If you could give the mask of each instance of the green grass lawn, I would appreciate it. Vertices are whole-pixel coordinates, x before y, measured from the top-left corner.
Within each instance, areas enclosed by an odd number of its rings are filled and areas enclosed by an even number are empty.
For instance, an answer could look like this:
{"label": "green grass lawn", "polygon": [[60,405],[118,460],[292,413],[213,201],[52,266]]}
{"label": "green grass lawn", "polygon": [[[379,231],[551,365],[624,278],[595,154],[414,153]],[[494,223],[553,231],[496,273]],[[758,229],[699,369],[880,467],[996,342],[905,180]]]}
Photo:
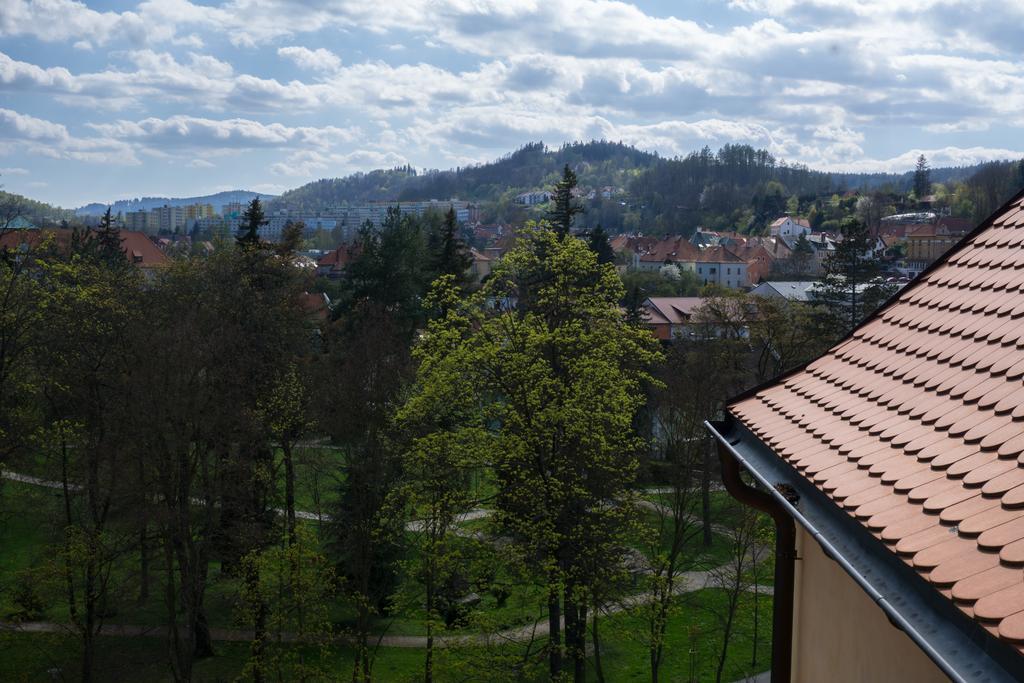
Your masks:
{"label": "green grass lawn", "polygon": [[[62,500],[60,491],[5,481],[0,497],[0,620],[17,610],[14,597],[21,572],[38,571],[47,558],[47,547],[59,541],[63,525]],[[671,619],[662,680],[671,681],[703,680],[712,680],[721,639],[716,611],[721,611],[722,591],[706,590],[681,597]],[[17,634],[0,632],[0,681],[77,680],[79,649],[75,638],[52,634]],[[509,586],[510,596],[502,606],[491,593],[482,590],[476,610],[450,633],[463,634],[504,629],[529,624],[543,617],[541,589],[498,567],[498,577]],[[160,638],[102,638],[99,643],[100,680],[168,681],[166,645]],[[647,680],[648,655],[640,635],[643,631],[640,616],[621,613],[602,618],[603,665],[608,681]],[[138,602],[138,556],[128,554],[116,574],[117,593],[109,623],[160,625],[167,619],[161,591],[164,580],[156,557],[152,563],[150,599]],[[767,668],[771,597],[761,597],[761,642],[759,662],[752,664],[753,596],[745,596],[731,646],[725,681]],[[524,661],[519,646],[508,645],[498,650],[454,650],[438,655],[438,666],[449,673],[437,676],[439,681],[486,680],[490,683],[505,680],[492,674],[476,678],[479,665],[486,669],[494,658],[505,655],[511,663]],[[234,617],[238,581],[221,575],[218,563],[212,563],[205,605],[212,628],[239,628]],[[420,680],[421,650],[383,647],[379,652],[375,678],[382,681]],[[218,643],[218,656],[198,663],[194,680],[222,681],[237,678],[247,656],[246,644]],[[299,509],[313,508],[319,487],[321,504],[336,487],[316,478],[324,457],[339,457],[338,452],[319,451],[313,464],[299,464]],[[425,621],[414,594],[395,616],[376,620],[373,628],[389,635],[424,635]],[[715,566],[729,558],[729,538],[716,532],[710,549],[703,547],[698,533],[685,551],[694,569]],[[35,587],[45,599],[44,619],[64,624],[70,621],[59,582],[37,581]],[[338,633],[344,633],[354,620],[353,609],[339,599],[329,613]],[[331,656],[331,667],[341,680],[349,677],[352,652],[339,645]],[[724,516],[732,503],[723,492],[713,492],[713,511]],[[467,530],[485,531],[489,521],[476,519],[463,525]],[[759,578],[761,583],[770,583],[771,571],[767,563]],[[654,525],[658,516],[644,513],[647,525]],[[493,485],[483,477],[478,486],[485,491]],[[643,590],[642,578],[635,590]],[[60,675],[46,673],[56,669]]]}
{"label": "green grass lawn", "polygon": [[[725,595],[719,590],[704,590],[680,600],[671,615],[662,668],[662,681],[714,681],[721,644],[720,613],[724,609]],[[0,680],[16,682],[24,681],[79,680],[79,647],[77,641],[68,635],[0,633]],[[165,641],[159,638],[127,638],[103,637],[98,640],[97,667],[99,681],[135,681],[143,683],[169,680]],[[639,616],[616,614],[601,619],[602,665],[607,681],[649,681],[648,651],[643,641],[644,623]],[[437,678],[438,682],[484,680],[495,683],[512,679],[501,663],[506,661],[522,661],[523,646],[502,645],[489,649],[480,647],[437,651]],[[768,669],[770,650],[770,599],[762,596],[757,663],[753,663],[753,598],[745,595],[730,644],[723,680],[731,681]],[[374,670],[375,680],[401,683],[422,678],[423,650],[385,647],[376,651]],[[248,644],[216,642],[216,656],[196,662],[194,681],[229,681],[238,677],[248,656]],[[350,675],[353,658],[351,647],[336,645],[323,660],[331,680],[344,680]],[[531,662],[537,674],[525,680],[544,681],[543,664],[535,643]],[[589,680],[596,680],[592,654],[588,661]]]}

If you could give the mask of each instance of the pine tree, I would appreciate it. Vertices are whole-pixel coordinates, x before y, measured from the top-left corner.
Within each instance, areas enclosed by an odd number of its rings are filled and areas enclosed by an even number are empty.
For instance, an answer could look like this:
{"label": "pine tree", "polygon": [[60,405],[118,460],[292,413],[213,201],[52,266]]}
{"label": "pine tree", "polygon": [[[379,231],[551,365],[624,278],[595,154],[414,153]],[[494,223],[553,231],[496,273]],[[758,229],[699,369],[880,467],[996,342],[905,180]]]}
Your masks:
{"label": "pine tree", "polygon": [[556,184],[552,199],[554,206],[548,213],[549,219],[558,236],[563,237],[571,232],[574,217],[583,212],[583,208],[574,201],[572,192],[577,185],[577,176],[567,163],[564,167],[562,180]]}
{"label": "pine tree", "polygon": [[825,261],[825,273],[817,296],[829,308],[835,327],[836,335],[840,337],[848,333],[860,322],[895,292],[895,286],[882,280],[883,266],[874,257],[872,250],[873,242],[866,224],[852,216],[844,220],[840,228],[843,239]]}
{"label": "pine tree", "polygon": [[926,157],[922,153],[917,160],[914,176],[914,191],[918,201],[922,201],[925,196],[929,195],[931,190],[930,173]]}
{"label": "pine tree", "polygon": [[97,255],[101,260],[110,265],[119,265],[125,261],[125,256],[122,250],[120,231],[112,217],[111,207],[108,207],[97,229],[93,234],[96,244]]}
{"label": "pine tree", "polygon": [[599,223],[589,234],[589,244],[590,248],[597,256],[598,262],[602,264],[615,262],[615,254],[609,242],[608,234]]}
{"label": "pine tree", "polygon": [[432,270],[435,277],[443,275],[452,275],[459,287],[465,287],[469,280],[468,270],[472,267],[473,262],[468,249],[458,234],[458,224],[454,207],[450,207],[446,213],[443,222],[431,240],[433,256]]}
{"label": "pine tree", "polygon": [[254,197],[243,214],[241,222],[239,226],[239,233],[236,237],[236,244],[244,248],[252,248],[258,246],[260,242],[259,232],[259,228],[270,223],[265,217],[265,215],[262,205],[258,197]]}

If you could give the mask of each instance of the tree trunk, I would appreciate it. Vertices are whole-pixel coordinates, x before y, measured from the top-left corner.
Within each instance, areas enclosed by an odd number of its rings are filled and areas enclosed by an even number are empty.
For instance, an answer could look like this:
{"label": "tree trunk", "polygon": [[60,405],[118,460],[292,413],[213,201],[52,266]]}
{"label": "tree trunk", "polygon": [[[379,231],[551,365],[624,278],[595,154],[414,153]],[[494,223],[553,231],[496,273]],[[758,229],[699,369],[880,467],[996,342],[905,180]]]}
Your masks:
{"label": "tree trunk", "polygon": [[710,500],[710,471],[711,463],[710,450],[712,446],[709,440],[703,454],[703,462],[701,478],[701,497],[702,519],[703,543],[704,547],[710,547],[712,543],[711,505]]}
{"label": "tree trunk", "polygon": [[594,647],[594,664],[596,677],[598,683],[604,683],[604,677],[601,656],[600,642],[598,626],[599,610],[595,607],[592,619],[592,639]]}
{"label": "tree trunk", "polygon": [[267,609],[259,594],[259,578],[258,569],[255,563],[248,563],[246,578],[250,592],[257,601],[254,623],[253,639],[251,646],[251,657],[254,664],[253,669],[253,677],[254,683],[264,683],[264,650],[267,636],[266,627]]}
{"label": "tree trunk", "polygon": [[285,499],[286,515],[288,539],[290,544],[294,544],[296,535],[295,532],[296,523],[295,506],[295,482],[294,467],[291,443],[289,439],[282,439],[281,443],[282,447],[285,470]]}
{"label": "tree trunk", "polygon": [[552,585],[549,589],[548,601],[549,623],[549,672],[552,679],[557,678],[561,672],[562,667],[561,616],[561,610],[560,597],[556,586]]}
{"label": "tree trunk", "polygon": [[427,624],[427,632],[424,675],[424,679],[425,683],[432,683],[433,679],[433,647],[434,643],[433,630],[434,600],[434,567],[428,559],[426,582],[425,580],[426,598]]}
{"label": "tree trunk", "polygon": [[148,532],[148,527],[144,522],[139,535],[140,569],[140,587],[138,601],[141,604],[147,602],[149,595],[149,586],[150,580],[149,563]]}
{"label": "tree trunk", "polygon": [[577,614],[575,619],[576,623],[574,629],[575,633],[574,638],[574,679],[575,683],[586,683],[586,651],[585,653],[586,639],[587,609],[586,603],[581,603],[576,610]]}

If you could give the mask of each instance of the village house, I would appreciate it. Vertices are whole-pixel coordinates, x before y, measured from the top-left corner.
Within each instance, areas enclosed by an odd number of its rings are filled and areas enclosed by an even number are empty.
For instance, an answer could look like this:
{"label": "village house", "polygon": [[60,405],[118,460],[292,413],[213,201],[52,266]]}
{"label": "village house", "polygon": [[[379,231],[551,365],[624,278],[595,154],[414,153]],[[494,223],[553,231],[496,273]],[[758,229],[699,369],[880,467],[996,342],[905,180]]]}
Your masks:
{"label": "village house", "polygon": [[802,234],[809,234],[812,230],[809,222],[803,218],[787,216],[782,216],[771,223],[769,227],[769,232],[770,236],[779,237],[796,237]]}
{"label": "village house", "polygon": [[[1024,681],[1024,324],[1024,212],[1022,191],[820,359],[728,401],[723,420],[707,426],[717,441],[724,485],[736,499],[771,515],[776,527],[772,681],[819,682]],[[744,469],[760,486],[752,487],[739,476]]]}
{"label": "village house", "polygon": [[342,277],[345,268],[353,261],[358,254],[358,250],[354,244],[343,244],[318,259],[316,266],[316,275],[335,279]]}
{"label": "village house", "polygon": [[[138,231],[120,230],[119,234],[121,241],[122,250],[129,261],[148,275],[153,275],[157,269],[167,266],[171,259],[144,233]],[[72,242],[72,229],[28,229],[6,232],[0,235],[0,250],[25,251],[35,248],[51,238],[57,250],[69,250]]]}
{"label": "village house", "polygon": [[688,339],[731,336],[744,339],[749,336],[748,324],[750,312],[742,300],[730,297],[705,298],[701,297],[649,297],[641,304],[645,323],[659,341],[668,342]]}
{"label": "village house", "polygon": [[475,249],[470,249],[470,254],[472,259],[472,263],[470,269],[470,274],[474,282],[478,283],[491,274],[494,260],[490,257]]}
{"label": "village house", "polygon": [[747,262],[726,248],[718,246],[701,249],[682,236],[672,236],[660,240],[652,244],[643,252],[634,254],[634,268],[640,270],[657,271],[666,266],[674,266],[680,269],[694,273],[701,285],[714,285],[735,289],[745,288],[750,284]]}

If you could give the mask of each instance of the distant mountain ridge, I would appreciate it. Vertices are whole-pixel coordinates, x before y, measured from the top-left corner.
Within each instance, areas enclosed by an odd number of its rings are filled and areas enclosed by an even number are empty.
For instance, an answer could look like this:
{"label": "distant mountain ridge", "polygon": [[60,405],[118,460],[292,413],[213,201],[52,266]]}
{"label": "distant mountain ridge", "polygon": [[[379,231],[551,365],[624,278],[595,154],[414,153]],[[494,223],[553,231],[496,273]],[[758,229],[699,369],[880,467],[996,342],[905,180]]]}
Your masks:
{"label": "distant mountain ridge", "polygon": [[122,200],[118,200],[109,205],[101,203],[92,203],[74,210],[77,216],[102,215],[110,205],[113,213],[137,211],[143,210],[147,211],[164,206],[185,206],[193,204],[212,204],[215,210],[219,212],[222,205],[234,202],[248,202],[258,195],[262,199],[270,200],[275,199],[275,195],[242,190],[231,190],[201,196],[176,198],[160,197],[146,197]]}

